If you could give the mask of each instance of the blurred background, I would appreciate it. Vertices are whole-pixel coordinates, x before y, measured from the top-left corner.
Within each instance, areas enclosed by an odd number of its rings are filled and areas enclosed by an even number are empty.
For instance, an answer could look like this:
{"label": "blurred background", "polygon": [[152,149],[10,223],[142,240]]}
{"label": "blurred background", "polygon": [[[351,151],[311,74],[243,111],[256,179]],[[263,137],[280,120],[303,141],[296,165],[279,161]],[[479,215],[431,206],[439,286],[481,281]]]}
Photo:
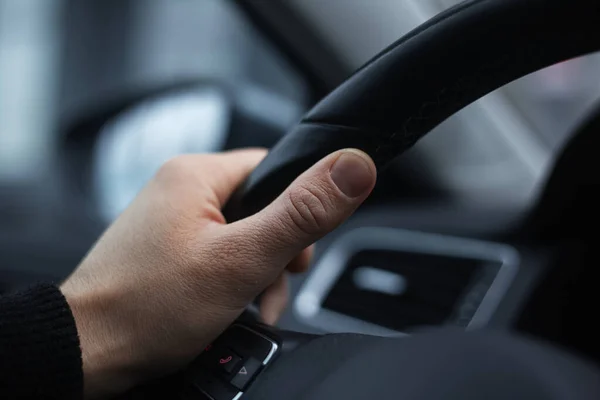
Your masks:
{"label": "blurred background", "polygon": [[[71,271],[109,222],[113,220],[165,160],[179,153],[217,151],[235,147],[272,145],[300,118],[301,114],[376,53],[430,17],[458,2],[453,0],[101,0],[0,0],[0,284],[7,288],[41,278],[60,279]],[[398,161],[382,179],[382,199],[399,207],[412,204],[452,204],[520,210],[530,206],[554,156],[600,94],[599,55],[572,60],[524,78],[488,96],[447,121]]]}

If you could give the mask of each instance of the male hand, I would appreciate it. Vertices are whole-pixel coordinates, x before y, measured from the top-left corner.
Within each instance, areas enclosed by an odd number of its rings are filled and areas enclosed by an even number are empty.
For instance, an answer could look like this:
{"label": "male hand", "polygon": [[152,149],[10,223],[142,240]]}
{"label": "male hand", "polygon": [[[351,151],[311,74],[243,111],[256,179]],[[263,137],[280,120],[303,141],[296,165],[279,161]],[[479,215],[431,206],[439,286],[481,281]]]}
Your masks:
{"label": "male hand", "polygon": [[305,271],[309,261],[308,247],[343,222],[367,197],[375,184],[376,170],[371,158],[357,150],[341,150],[326,157],[294,181],[287,190],[265,209],[243,220],[227,224],[220,210],[230,196],[267,153],[262,150],[244,150],[212,155],[187,155],[178,157],[166,163],[121,216],[108,229],[76,270],[60,287],[76,318],[83,358],[85,397],[102,397],[120,393],[148,379],[175,371],[183,367],[235,320],[249,303],[263,291],[261,313],[267,322],[274,323],[285,306],[287,291],[284,270]]}

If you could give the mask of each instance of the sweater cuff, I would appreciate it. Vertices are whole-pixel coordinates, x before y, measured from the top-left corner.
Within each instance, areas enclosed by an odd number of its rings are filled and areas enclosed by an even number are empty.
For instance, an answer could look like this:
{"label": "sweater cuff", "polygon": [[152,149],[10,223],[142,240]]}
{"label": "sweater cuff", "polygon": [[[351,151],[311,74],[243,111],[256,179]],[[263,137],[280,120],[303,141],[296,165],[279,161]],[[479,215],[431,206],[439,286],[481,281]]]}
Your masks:
{"label": "sweater cuff", "polygon": [[10,393],[10,398],[67,399],[81,399],[83,392],[83,377],[81,351],[74,318],[65,298],[56,286],[44,284],[19,292],[0,297],[0,386],[2,393]]}

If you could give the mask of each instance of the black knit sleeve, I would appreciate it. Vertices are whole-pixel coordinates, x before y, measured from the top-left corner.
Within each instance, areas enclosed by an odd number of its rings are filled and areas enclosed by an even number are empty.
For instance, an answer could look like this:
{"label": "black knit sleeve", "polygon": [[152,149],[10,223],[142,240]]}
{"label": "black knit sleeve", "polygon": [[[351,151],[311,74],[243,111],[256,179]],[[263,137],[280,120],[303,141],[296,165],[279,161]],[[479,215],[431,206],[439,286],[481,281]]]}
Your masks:
{"label": "black knit sleeve", "polygon": [[83,391],[83,378],[81,354],[75,321],[67,302],[58,288],[51,285],[38,285],[27,290],[0,297],[0,399],[81,399]]}

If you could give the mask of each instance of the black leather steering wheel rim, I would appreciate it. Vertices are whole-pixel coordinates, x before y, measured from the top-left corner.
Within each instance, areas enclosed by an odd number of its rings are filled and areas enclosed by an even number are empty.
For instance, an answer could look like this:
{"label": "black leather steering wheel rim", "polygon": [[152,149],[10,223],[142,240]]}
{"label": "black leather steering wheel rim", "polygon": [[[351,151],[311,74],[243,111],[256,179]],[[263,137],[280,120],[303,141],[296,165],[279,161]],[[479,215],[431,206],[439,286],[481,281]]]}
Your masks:
{"label": "black leather steering wheel rim", "polygon": [[411,147],[422,137],[454,113],[488,93],[524,75],[565,60],[600,50],[600,3],[596,0],[470,0],[453,7],[416,29],[381,52],[309,111],[299,123],[274,147],[228,203],[225,213],[230,221],[254,214],[273,200],[299,175],[317,161],[335,150],[352,147],[363,150],[373,158],[378,170],[382,170],[396,157]]}

